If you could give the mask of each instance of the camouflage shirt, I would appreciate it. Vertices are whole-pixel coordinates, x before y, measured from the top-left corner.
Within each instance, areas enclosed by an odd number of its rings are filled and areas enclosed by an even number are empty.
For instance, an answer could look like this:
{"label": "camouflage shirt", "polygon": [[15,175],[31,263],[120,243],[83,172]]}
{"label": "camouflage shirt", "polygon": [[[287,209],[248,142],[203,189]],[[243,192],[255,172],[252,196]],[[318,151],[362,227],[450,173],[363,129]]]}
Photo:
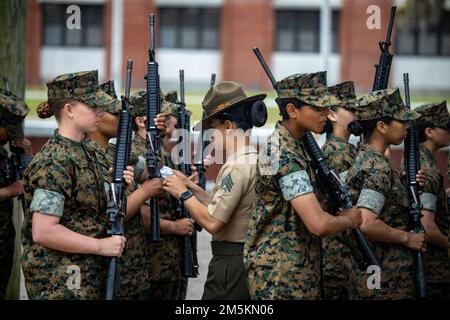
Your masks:
{"label": "camouflage shirt", "polygon": [[275,130],[268,139],[267,143],[259,153],[256,177],[256,194],[254,211],[250,221],[244,251],[244,261],[248,274],[248,282],[251,299],[320,299],[320,238],[311,234],[292,207],[290,201],[299,196],[309,193],[318,191],[314,172],[310,165],[310,160],[302,142],[296,141],[281,123],[277,123]]}
{"label": "camouflage shirt", "polygon": [[[357,267],[351,255],[351,251],[347,245],[352,245],[353,248],[357,250],[355,241],[350,238],[351,234],[347,232],[331,237],[326,237],[322,238],[323,260],[324,286],[341,287],[349,287],[350,282],[349,278],[353,270]],[[330,169],[333,169],[341,178],[344,182],[346,176],[356,157],[357,153],[356,147],[331,133],[322,147],[322,151],[325,157],[326,162]]]}
{"label": "camouflage shirt", "polygon": [[[97,163],[96,155],[85,144],[65,138],[56,131],[54,135],[40,150],[24,173],[24,182],[26,187],[25,200],[26,204],[22,234],[23,253],[22,258],[22,263],[26,287],[30,299],[104,299],[106,286],[107,258],[99,255],[73,254],[50,249],[33,242],[32,231],[32,216],[35,211],[61,218],[59,223],[70,230],[89,237],[100,238],[105,238],[108,222],[106,211],[106,205],[102,174],[92,163]],[[80,286],[73,278],[79,268]]]}
{"label": "camouflage shirt", "polygon": [[[150,240],[150,234],[146,236],[147,241],[148,255],[147,259],[148,263],[148,270],[151,281],[174,281],[181,279],[181,248],[180,237],[173,235],[162,235],[162,243],[152,243]],[[158,197],[158,205],[160,218],[170,220],[175,220],[178,218],[176,214],[177,203],[176,199],[171,196],[167,193]],[[135,133],[132,148],[137,155],[145,155],[147,150],[146,139]],[[170,158],[170,154],[161,147],[162,155],[166,165],[172,168],[175,167]]]}
{"label": "camouflage shirt", "polygon": [[[355,161],[348,173],[347,184],[354,201],[358,207],[371,210],[383,222],[393,228],[408,231],[408,196],[406,188],[397,171],[392,165],[386,156],[367,144],[363,144],[360,149]],[[387,243],[372,241],[371,246],[375,256],[379,258],[382,267],[381,282],[381,289],[368,290],[367,283],[368,274],[361,273],[359,288],[361,297],[370,298],[390,299],[415,298],[415,288],[413,272],[413,255],[411,250],[399,244]]]}
{"label": "camouflage shirt", "polygon": [[[441,232],[447,236],[449,227],[449,216],[447,210],[446,196],[443,177],[440,172],[433,154],[421,143],[419,146],[421,170],[424,170],[426,181],[422,192],[420,196],[421,204],[424,209],[431,211],[435,213],[435,222]],[[445,250],[428,243],[427,247],[427,251],[424,256],[427,270],[427,282],[437,283],[450,282],[450,260]]]}
{"label": "camouflage shirt", "polygon": [[[127,240],[125,249],[119,261],[120,281],[118,296],[130,296],[149,288],[149,278],[148,273],[145,267],[146,263],[146,252],[145,233],[141,215],[137,211],[128,221],[124,223],[125,236]],[[101,171],[104,181],[110,181],[110,177],[107,172],[113,165],[115,153],[115,145],[110,143],[107,150],[92,140],[86,139],[86,144],[93,149],[97,156],[98,161],[97,163]],[[126,196],[130,195],[136,188],[136,186],[131,186],[126,189]]]}
{"label": "camouflage shirt", "polygon": [[357,155],[357,148],[353,145],[347,142],[341,138],[331,134],[327,139],[325,143],[322,147],[323,153],[326,159],[327,164],[330,168],[334,169],[337,174],[339,174],[342,180],[345,181],[346,176],[351,166],[352,166]]}

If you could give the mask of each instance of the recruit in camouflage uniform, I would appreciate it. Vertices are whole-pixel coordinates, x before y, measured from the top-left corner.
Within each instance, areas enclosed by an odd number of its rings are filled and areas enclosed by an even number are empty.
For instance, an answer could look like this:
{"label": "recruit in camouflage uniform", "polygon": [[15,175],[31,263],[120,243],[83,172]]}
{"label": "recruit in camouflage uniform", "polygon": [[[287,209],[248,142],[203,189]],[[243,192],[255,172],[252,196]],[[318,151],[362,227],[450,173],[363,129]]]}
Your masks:
{"label": "recruit in camouflage uniform", "polygon": [[[13,223],[13,198],[7,198],[0,201],[0,293],[0,300],[6,299],[6,291],[9,279],[11,274],[13,261],[15,236],[16,232]],[[7,140],[0,142],[1,144],[18,139],[24,139],[24,134],[22,128],[22,123],[29,110],[28,106],[19,98],[11,92],[6,92],[0,88],[0,130],[6,130],[8,136]],[[4,188],[15,182],[7,175],[8,167],[8,155],[6,149],[0,145],[0,188]]]}
{"label": "recruit in camouflage uniform", "polygon": [[[141,215],[137,213],[124,223],[124,228],[126,241],[126,245],[123,253],[119,260],[119,283],[117,295],[117,299],[137,299],[139,293],[149,288],[149,276],[146,267],[146,247],[145,234]],[[115,145],[109,144],[106,149],[91,139],[86,139],[85,143],[92,148],[97,156],[97,164],[100,169],[104,181],[110,181],[110,176],[107,171],[113,166],[115,151]],[[140,176],[143,170],[144,160],[138,161],[136,156],[131,153],[130,160],[130,165],[134,163],[135,171],[135,175]],[[114,81],[109,81],[100,86],[103,90],[112,97],[117,97],[114,88]],[[105,107],[103,110],[117,117],[121,109],[121,104]],[[137,185],[133,183],[133,186],[128,186],[125,192],[127,196],[137,189]]]}
{"label": "recruit in camouflage uniform", "polygon": [[[141,294],[141,298],[148,300],[185,300],[187,285],[187,279],[181,278],[181,247],[179,237],[175,235],[162,235],[162,239],[161,243],[151,243],[149,234],[146,236],[147,256],[147,268],[150,280],[150,289]],[[176,200],[167,193],[158,197],[158,203],[160,219],[175,220],[180,218],[176,216],[176,208],[177,204]],[[133,95],[131,99],[132,108],[131,111],[133,118],[146,115],[146,95],[145,91],[140,91]],[[147,150],[146,139],[136,132],[135,133],[132,146],[133,153],[145,157]],[[162,105],[161,111],[172,116],[176,116],[177,109],[175,104],[164,101]],[[161,144],[161,154],[165,161],[165,165],[173,168],[175,167],[170,158],[170,153],[165,149],[163,144]]]}
{"label": "recruit in camouflage uniform", "polygon": [[[59,224],[77,233],[96,238],[105,238],[108,224],[103,178],[100,170],[91,164],[97,162],[97,156],[84,143],[71,140],[59,134],[57,129],[54,135],[40,150],[24,173],[26,210],[22,232],[22,241],[24,249],[22,257],[22,264],[27,292],[30,299],[101,299],[105,297],[107,266],[108,258],[98,255],[72,254],[47,248],[34,242],[32,234],[32,218],[34,211],[60,218]],[[97,71],[90,71],[62,75],[47,83],[49,99],[56,98],[69,98],[86,103],[92,107],[99,108],[119,103],[98,88]],[[42,117],[49,117],[54,113],[42,104],[37,113]],[[71,279],[77,274],[79,269],[80,282]],[[47,110],[44,114],[43,109]]]}
{"label": "recruit in camouflage uniform", "polygon": [[[345,243],[341,234],[331,237],[325,237],[322,239],[323,261],[323,282],[325,297],[328,300],[344,300],[348,299],[350,290],[349,286],[352,282],[351,277],[356,267],[349,248]],[[345,181],[345,177],[353,163],[357,154],[357,148],[342,138],[330,133],[327,137],[325,144],[322,147],[322,151],[325,157],[327,165],[332,169]],[[354,85],[352,81],[348,81],[337,85],[329,87],[329,91],[337,96],[343,103],[343,104],[332,109],[341,107],[353,112],[356,112],[356,103],[357,101],[354,89]],[[330,210],[334,211],[331,207]]]}
{"label": "recruit in camouflage uniform", "polygon": [[[421,170],[423,170],[426,178],[425,184],[420,197],[422,208],[434,213],[435,222],[440,232],[448,238],[449,220],[447,208],[447,198],[446,196],[443,177],[437,165],[436,159],[433,154],[424,144],[420,144],[419,149]],[[425,260],[428,297],[433,300],[435,299],[446,300],[450,299],[450,260],[445,249],[434,245],[428,241],[427,251],[424,255]],[[448,128],[449,120],[449,114],[445,101],[437,104],[424,105],[414,109],[414,111],[418,112],[421,116],[418,121],[425,121],[431,125],[441,128]]]}
{"label": "recruit in camouflage uniform", "polygon": [[[407,189],[398,172],[393,166],[387,157],[365,142],[361,146],[355,161],[347,176],[347,184],[354,201],[358,207],[368,209],[378,216],[380,220],[390,227],[409,232],[408,226],[409,216],[408,208],[409,204]],[[355,285],[356,295],[361,299],[410,299],[416,297],[415,280],[413,266],[413,255],[411,250],[403,245],[373,241],[370,242],[375,256],[380,259],[381,267],[381,289],[369,289],[367,283],[368,274],[364,271],[358,274]],[[388,116],[400,121],[415,120],[420,116],[405,107],[398,89],[388,89],[374,92],[359,99],[355,121],[375,119]]]}
{"label": "recruit in camouflage uniform", "polygon": [[[259,155],[257,169],[255,210],[250,221],[244,252],[244,261],[248,274],[248,283],[251,299],[321,299],[321,243],[320,238],[310,233],[290,203],[292,199],[314,191],[318,199],[323,198],[318,188],[315,174],[310,164],[311,160],[302,142],[295,139],[279,121]],[[326,72],[312,74],[294,75],[278,82],[278,98],[295,98],[305,103],[318,107],[328,107],[333,101],[331,96],[326,93]]]}

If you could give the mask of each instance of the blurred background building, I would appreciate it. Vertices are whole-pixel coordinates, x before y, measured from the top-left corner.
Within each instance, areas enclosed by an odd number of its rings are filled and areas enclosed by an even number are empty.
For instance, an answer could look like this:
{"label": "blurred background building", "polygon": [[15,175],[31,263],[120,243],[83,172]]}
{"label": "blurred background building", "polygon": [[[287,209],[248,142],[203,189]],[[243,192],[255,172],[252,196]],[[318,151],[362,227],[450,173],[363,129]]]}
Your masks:
{"label": "blurred background building", "polygon": [[[157,13],[157,59],[160,64],[161,81],[163,85],[172,86],[178,82],[178,69],[185,69],[186,78],[191,88],[205,89],[208,85],[211,73],[216,73],[218,78],[237,81],[252,89],[271,88],[251,49],[255,46],[259,47],[272,67],[275,77],[279,79],[295,72],[312,72],[327,69],[329,84],[350,79],[354,80],[359,91],[367,91],[372,87],[374,68],[379,56],[378,41],[384,40],[391,5],[395,2],[398,6],[393,42],[394,58],[391,81],[394,86],[402,86],[402,72],[410,72],[411,91],[430,93],[449,92],[450,50],[450,1],[444,1],[434,21],[422,27],[418,17],[408,19],[406,10],[401,7],[408,5],[408,1],[375,0],[116,0],[28,0],[26,48],[26,85],[39,85],[61,73],[79,70],[98,69],[101,80],[113,79],[118,83],[124,76],[124,62],[128,57],[134,60],[134,70],[133,85],[143,88],[149,42],[149,13]],[[66,12],[67,7],[74,4],[81,8],[81,29],[68,30],[65,22],[71,14]],[[365,24],[372,12],[367,12],[371,4],[381,8],[381,29],[371,29]]]}

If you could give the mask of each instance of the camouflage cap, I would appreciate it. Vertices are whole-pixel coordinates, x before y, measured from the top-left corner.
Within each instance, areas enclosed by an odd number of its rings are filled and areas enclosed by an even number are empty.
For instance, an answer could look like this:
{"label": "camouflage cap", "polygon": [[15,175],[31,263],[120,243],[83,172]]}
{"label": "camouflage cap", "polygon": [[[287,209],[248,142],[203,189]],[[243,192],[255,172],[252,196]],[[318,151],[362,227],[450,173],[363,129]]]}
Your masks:
{"label": "camouflage cap", "polygon": [[171,90],[173,91],[170,91],[164,96],[166,101],[168,101],[172,103],[178,103],[179,101],[178,102],[177,91],[175,90]]}
{"label": "camouflage cap", "polygon": [[130,98],[130,103],[131,105],[130,112],[134,117],[146,115],[147,112],[146,107],[146,91],[142,90],[133,94]]}
{"label": "camouflage cap", "polygon": [[354,87],[354,82],[352,81],[348,81],[329,87],[328,90],[338,98],[343,103],[340,106],[351,111],[356,111],[357,101],[357,100]]}
{"label": "camouflage cap", "polygon": [[[115,81],[111,80],[100,85],[101,90],[102,90],[114,99],[117,99],[117,95],[115,89],[114,82]],[[120,112],[121,108],[121,103],[116,103],[118,104],[111,104],[103,106],[102,109],[106,112],[113,114],[117,114]]]}
{"label": "camouflage cap", "polygon": [[368,120],[380,118],[384,116],[388,116],[401,121],[415,120],[421,115],[409,109],[404,104],[399,89],[395,88],[396,89],[386,89],[372,92],[364,96],[359,99],[356,113],[355,120]]}
{"label": "camouflage cap", "polygon": [[101,89],[98,83],[98,73],[97,69],[92,71],[85,71],[73,73],[69,73],[58,76],[54,80],[47,82],[48,92],[48,99],[65,98],[73,98],[73,99],[87,104],[92,107],[96,107],[111,110],[120,109],[120,101],[110,96]]}
{"label": "camouflage cap", "polygon": [[423,105],[416,108],[413,110],[420,114],[420,119],[425,120],[435,126],[443,128],[450,128],[450,116],[447,108],[447,104],[445,100],[441,102]]}
{"label": "camouflage cap", "polygon": [[11,92],[0,89],[0,126],[6,129],[11,140],[20,139],[24,139],[24,134],[22,124],[25,117],[30,111],[29,107],[26,105],[24,101]]}
{"label": "camouflage cap", "polygon": [[278,98],[296,98],[306,104],[318,107],[328,107],[341,105],[342,103],[337,97],[329,92],[327,86],[326,71],[303,74],[294,74],[277,82],[278,92]]}
{"label": "camouflage cap", "polygon": [[[178,112],[179,108],[179,105],[169,101],[165,100],[162,104],[161,109],[162,112],[166,114],[171,115],[175,117],[177,117]],[[188,109],[187,111],[189,112]]]}
{"label": "camouflage cap", "polygon": [[[147,111],[147,96],[146,91],[142,90],[133,94],[130,98],[130,103],[131,105],[130,112],[134,117],[146,115]],[[160,89],[160,93],[161,107],[162,108],[165,100],[162,92]]]}

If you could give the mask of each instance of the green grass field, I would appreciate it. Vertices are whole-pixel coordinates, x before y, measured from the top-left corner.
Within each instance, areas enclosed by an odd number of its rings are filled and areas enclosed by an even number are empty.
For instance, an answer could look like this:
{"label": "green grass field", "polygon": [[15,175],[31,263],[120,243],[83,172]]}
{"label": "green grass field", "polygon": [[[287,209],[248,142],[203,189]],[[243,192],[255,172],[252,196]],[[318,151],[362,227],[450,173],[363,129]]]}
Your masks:
{"label": "green grass field", "polygon": [[[191,121],[191,125],[193,125],[201,119],[202,113],[201,101],[203,100],[203,95],[198,92],[186,93],[187,108],[192,112]],[[267,97],[265,101],[268,106],[268,124],[273,124],[280,119],[278,109],[275,104],[275,94],[273,90],[269,91],[266,91]],[[412,98],[412,105],[424,103],[439,102],[443,100],[450,101],[450,96],[417,96]],[[43,100],[39,99],[26,99],[26,103],[31,108],[28,117],[34,118],[38,118],[36,114],[36,106]],[[33,90],[33,98],[37,95],[45,97],[46,92],[43,90]],[[247,92],[248,96],[261,93],[261,91]],[[138,90],[132,90],[133,93]]]}

